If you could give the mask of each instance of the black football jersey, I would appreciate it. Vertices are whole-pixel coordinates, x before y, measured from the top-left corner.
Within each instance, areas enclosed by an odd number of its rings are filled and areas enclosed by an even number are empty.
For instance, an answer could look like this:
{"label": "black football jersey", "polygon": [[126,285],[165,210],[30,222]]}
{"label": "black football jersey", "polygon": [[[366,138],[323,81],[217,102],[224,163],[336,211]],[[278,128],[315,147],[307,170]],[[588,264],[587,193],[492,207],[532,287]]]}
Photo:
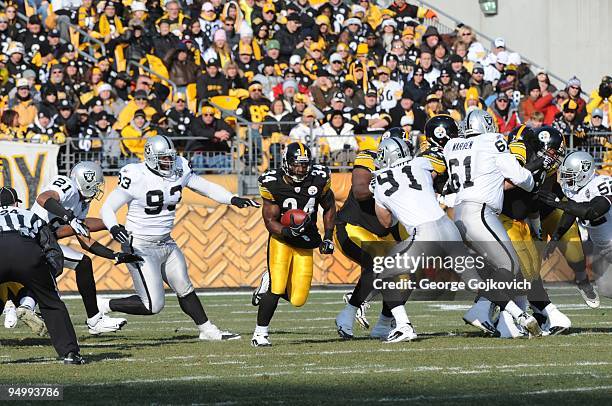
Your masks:
{"label": "black football jersey", "polygon": [[321,238],[316,224],[318,207],[331,189],[330,169],[322,165],[312,165],[312,170],[304,181],[298,184],[290,184],[284,179],[282,170],[271,170],[261,175],[258,180],[259,188],[261,197],[279,206],[282,215],[289,210],[296,209],[304,210],[311,217],[305,233],[297,237],[280,237],[290,245],[299,248],[314,248],[320,246]]}

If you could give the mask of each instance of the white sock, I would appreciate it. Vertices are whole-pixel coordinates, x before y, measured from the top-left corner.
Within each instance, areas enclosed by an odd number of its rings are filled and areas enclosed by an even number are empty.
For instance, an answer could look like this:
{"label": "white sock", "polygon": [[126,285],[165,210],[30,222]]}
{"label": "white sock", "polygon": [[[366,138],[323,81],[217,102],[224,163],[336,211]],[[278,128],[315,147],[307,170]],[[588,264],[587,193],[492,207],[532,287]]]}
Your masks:
{"label": "white sock", "polygon": [[392,309],[391,310],[392,313],[396,321],[396,326],[398,327],[409,324],[410,322],[404,307],[402,304],[401,306],[397,306]]}
{"label": "white sock", "polygon": [[110,299],[106,298],[99,298],[97,299],[97,303],[99,310],[99,312],[104,313],[106,313],[111,312],[110,305]]}
{"label": "white sock", "polygon": [[515,297],[513,301],[523,310],[523,312],[527,311],[528,305],[527,295],[522,295],[520,296]]}
{"label": "white sock", "polygon": [[100,312],[98,313],[92,317],[87,319],[87,323],[91,325],[95,325],[100,318],[101,318],[103,314],[104,313]]}
{"label": "white sock", "polygon": [[205,331],[211,328],[214,325],[209,321],[211,320],[207,320],[205,323],[197,326],[200,331]]}
{"label": "white sock", "polygon": [[262,326],[256,325],[256,327],[254,333],[258,335],[268,335],[269,331],[269,326]]}
{"label": "white sock", "polygon": [[26,296],[20,300],[20,306],[26,307],[30,309],[30,310],[34,310],[36,304],[35,300],[32,297]]}
{"label": "white sock", "polygon": [[548,317],[550,312],[557,309],[555,305],[551,303],[549,303],[542,311],[542,313]]}
{"label": "white sock", "polygon": [[511,301],[506,305],[505,310],[507,311],[512,315],[514,319],[517,319],[523,312],[520,307],[518,307],[514,301]]}

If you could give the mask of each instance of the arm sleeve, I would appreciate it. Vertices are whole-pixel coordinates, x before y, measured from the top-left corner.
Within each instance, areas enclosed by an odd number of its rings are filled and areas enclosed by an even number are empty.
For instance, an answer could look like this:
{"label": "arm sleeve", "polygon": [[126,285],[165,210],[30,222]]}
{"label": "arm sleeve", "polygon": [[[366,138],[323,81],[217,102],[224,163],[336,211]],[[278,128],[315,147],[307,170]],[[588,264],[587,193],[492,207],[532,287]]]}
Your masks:
{"label": "arm sleeve", "polygon": [[610,210],[611,202],[608,197],[601,196],[597,196],[589,202],[578,203],[573,201],[562,202],[560,207],[563,211],[572,215],[589,221],[598,219],[604,215]]}
{"label": "arm sleeve", "polygon": [[123,190],[119,189],[115,189],[109,196],[106,200],[101,209],[101,214],[102,220],[107,228],[109,230],[118,224],[116,213],[120,207],[130,202],[133,198],[129,193]]}
{"label": "arm sleeve", "polygon": [[561,217],[558,224],[556,229],[551,236],[551,240],[555,241],[559,241],[563,236],[571,227],[575,223],[576,217],[566,212],[564,212]]}
{"label": "arm sleeve", "polygon": [[187,182],[187,187],[195,191],[200,194],[210,198],[220,203],[225,204],[231,204],[231,200],[234,195],[226,189],[219,185],[212,182],[206,180],[192,173],[191,173]]}
{"label": "arm sleeve", "polygon": [[496,156],[496,165],[506,179],[510,180],[515,185],[527,191],[533,190],[534,184],[534,180],[530,171],[522,167],[514,156],[509,153],[501,153]]}

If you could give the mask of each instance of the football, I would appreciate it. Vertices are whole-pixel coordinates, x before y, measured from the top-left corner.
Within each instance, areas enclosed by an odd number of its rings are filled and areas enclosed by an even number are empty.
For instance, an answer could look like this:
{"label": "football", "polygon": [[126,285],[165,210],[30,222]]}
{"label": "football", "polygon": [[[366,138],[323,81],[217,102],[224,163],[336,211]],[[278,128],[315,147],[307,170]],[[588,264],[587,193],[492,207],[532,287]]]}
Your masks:
{"label": "football", "polygon": [[306,212],[300,209],[291,209],[283,214],[280,221],[283,226],[291,226],[291,216],[293,216],[293,221],[295,225],[300,225],[305,221],[308,216]]}

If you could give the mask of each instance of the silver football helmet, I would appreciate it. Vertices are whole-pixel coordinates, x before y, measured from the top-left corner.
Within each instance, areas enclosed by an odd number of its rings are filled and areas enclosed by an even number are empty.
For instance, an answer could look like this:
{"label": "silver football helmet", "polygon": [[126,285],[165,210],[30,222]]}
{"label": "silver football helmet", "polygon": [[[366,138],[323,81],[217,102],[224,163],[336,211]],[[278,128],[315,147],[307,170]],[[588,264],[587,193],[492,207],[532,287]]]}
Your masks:
{"label": "silver football helmet", "polygon": [[70,174],[70,178],[76,183],[78,191],[86,200],[97,199],[99,200],[102,196],[104,192],[104,179],[102,169],[99,164],[89,161],[83,161],[74,166]]}
{"label": "silver football helmet", "polygon": [[566,193],[575,193],[588,184],[595,174],[595,162],[592,155],[583,151],[574,151],[566,156],[561,165],[559,170],[560,174],[561,186],[565,194]]}
{"label": "silver football helmet", "polygon": [[145,163],[150,169],[164,177],[170,177],[174,175],[176,171],[176,152],[172,140],[166,136],[162,135],[157,135],[147,139],[144,149],[144,157]]}
{"label": "silver football helmet", "polygon": [[490,114],[485,111],[480,109],[476,109],[468,113],[464,119],[463,128],[464,137],[470,137],[486,133],[497,133],[498,128],[494,119]]}
{"label": "silver football helmet", "polygon": [[376,168],[379,169],[390,167],[398,160],[406,158],[413,158],[412,149],[408,143],[404,139],[395,137],[389,137],[389,138],[382,139],[378,147],[377,156],[374,163]]}

